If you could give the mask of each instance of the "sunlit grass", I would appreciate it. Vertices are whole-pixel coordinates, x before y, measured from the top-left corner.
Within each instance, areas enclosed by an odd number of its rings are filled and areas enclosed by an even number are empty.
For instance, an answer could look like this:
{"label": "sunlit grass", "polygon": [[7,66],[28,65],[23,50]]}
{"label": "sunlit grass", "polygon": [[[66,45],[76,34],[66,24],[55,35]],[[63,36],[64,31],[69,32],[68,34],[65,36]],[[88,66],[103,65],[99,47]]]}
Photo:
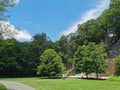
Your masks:
{"label": "sunlit grass", "polygon": [[[71,79],[71,78],[63,80],[64,79],[48,79],[32,78],[8,78],[5,80],[9,80],[18,82],[27,84],[33,87],[37,90],[120,90],[120,81],[119,81],[109,80],[111,79],[105,80],[94,80],[78,79],[73,79],[75,78]],[[118,79],[120,80],[120,78]]]}
{"label": "sunlit grass", "polygon": [[0,90],[6,90],[5,85],[4,87],[1,83],[0,85]]}

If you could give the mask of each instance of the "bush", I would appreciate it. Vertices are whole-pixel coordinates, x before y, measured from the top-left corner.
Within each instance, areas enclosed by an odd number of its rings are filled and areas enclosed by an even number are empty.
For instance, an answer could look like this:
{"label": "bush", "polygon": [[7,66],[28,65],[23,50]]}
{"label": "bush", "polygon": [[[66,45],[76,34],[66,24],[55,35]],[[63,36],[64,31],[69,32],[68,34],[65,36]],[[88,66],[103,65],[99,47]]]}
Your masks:
{"label": "bush", "polygon": [[120,74],[120,56],[117,56],[115,59],[115,73],[118,77]]}

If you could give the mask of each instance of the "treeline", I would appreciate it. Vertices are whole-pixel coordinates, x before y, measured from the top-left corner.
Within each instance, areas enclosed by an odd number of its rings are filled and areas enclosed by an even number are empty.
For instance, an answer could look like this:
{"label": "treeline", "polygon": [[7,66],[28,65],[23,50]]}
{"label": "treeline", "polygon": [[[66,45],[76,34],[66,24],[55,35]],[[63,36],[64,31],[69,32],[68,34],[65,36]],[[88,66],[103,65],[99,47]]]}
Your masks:
{"label": "treeline", "polygon": [[48,48],[53,48],[54,50],[54,46],[53,42],[52,42],[47,38],[45,33],[41,33],[43,34],[37,34],[33,37],[33,41],[31,42],[19,42],[14,39],[2,40],[1,38],[0,43],[0,76],[10,76],[8,77],[13,76],[35,76],[36,74],[36,69],[40,61],[39,56],[40,58],[41,53]]}
{"label": "treeline", "polygon": [[[33,41],[29,42],[19,42],[14,39],[8,39],[6,40],[0,39],[0,76],[3,77],[18,77],[33,76],[37,76],[37,72],[39,76],[53,76],[60,75],[60,77],[65,70],[64,66],[68,65],[71,66],[75,65],[74,66],[75,73],[78,73],[83,72],[87,74],[85,75],[89,75],[91,73],[95,72],[96,68],[98,72],[96,74],[100,73],[105,71],[106,62],[105,60],[104,47],[102,44],[98,45],[94,43],[90,43],[82,46],[79,46],[75,51],[75,45],[71,44],[71,42],[64,36],[62,36],[60,40],[54,43],[47,37],[45,33],[40,33],[42,34],[37,34],[34,36],[33,37]],[[67,66],[66,69],[67,71]],[[97,64],[98,62],[98,66]],[[89,64],[89,68],[88,66]],[[91,66],[92,64],[92,68]]]}

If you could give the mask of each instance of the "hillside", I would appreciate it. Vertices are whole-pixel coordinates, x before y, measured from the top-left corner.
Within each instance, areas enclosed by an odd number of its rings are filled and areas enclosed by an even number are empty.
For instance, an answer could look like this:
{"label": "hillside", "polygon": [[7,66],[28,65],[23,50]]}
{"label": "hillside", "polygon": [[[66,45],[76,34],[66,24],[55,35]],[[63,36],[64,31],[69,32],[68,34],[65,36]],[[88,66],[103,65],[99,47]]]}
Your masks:
{"label": "hillside", "polygon": [[111,2],[109,8],[104,11],[101,16],[100,15],[97,19],[93,19],[89,20],[86,22],[82,24],[78,25],[78,29],[76,33],[71,34],[67,36],[66,36],[70,41],[72,44],[73,42],[77,44],[77,46],[89,43],[90,42],[95,42],[97,44],[102,43],[106,44],[106,50],[108,54],[118,55],[119,53],[118,51],[120,47],[119,44],[120,46],[120,0],[111,0]]}
{"label": "hillside", "polygon": [[[76,33],[72,33],[66,36],[62,36],[58,42],[56,43],[61,47],[58,52],[63,54],[60,54],[62,58],[65,63],[68,62],[73,63],[74,56],[79,46],[86,45],[90,43],[91,42],[95,42],[93,43],[99,44],[103,43],[105,45],[104,47],[105,51],[107,54],[107,58],[108,64],[109,66],[107,72],[108,70],[108,75],[110,75],[114,74],[115,70],[114,62],[114,58],[119,55],[120,55],[120,0],[111,0],[111,2],[108,9],[107,9],[96,19],[92,19],[87,21],[87,22],[78,25],[78,29]],[[72,66],[71,63],[70,65]],[[66,49],[63,49],[64,48]]]}

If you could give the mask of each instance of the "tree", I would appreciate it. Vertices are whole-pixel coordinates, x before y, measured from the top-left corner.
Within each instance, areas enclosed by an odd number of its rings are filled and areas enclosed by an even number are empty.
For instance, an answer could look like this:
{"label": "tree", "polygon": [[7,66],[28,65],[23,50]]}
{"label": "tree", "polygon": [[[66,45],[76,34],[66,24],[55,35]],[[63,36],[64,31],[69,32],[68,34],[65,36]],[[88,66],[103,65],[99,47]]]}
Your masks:
{"label": "tree", "polygon": [[91,67],[93,63],[90,57],[90,53],[91,51],[88,46],[84,45],[83,46],[79,46],[76,52],[75,57],[75,66],[74,64],[75,68],[75,73],[85,73],[85,74],[87,77],[88,79],[88,75],[93,72],[93,68]]}
{"label": "tree", "polygon": [[49,37],[45,34],[47,33],[43,33],[39,34],[35,34],[33,37],[33,41],[29,43],[24,43],[25,47],[29,48],[28,49],[28,52],[25,54],[28,54],[24,57],[26,57],[27,60],[28,58],[28,62],[29,61],[31,65],[29,65],[29,68],[32,68],[32,70],[36,75],[36,71],[38,64],[39,66],[40,61],[39,58],[44,51],[49,48],[52,48],[53,50],[54,46],[54,45],[52,41],[50,41]]}
{"label": "tree", "polygon": [[99,42],[104,40],[104,34],[105,33],[101,32],[101,24],[97,21],[99,20],[94,19],[90,19],[92,20],[89,20],[85,23],[82,24],[78,26],[78,31],[76,32],[78,32],[80,37],[78,37],[84,40],[84,43],[85,41],[90,42],[101,43]]}
{"label": "tree", "polygon": [[105,73],[107,65],[106,56],[105,50],[104,47],[105,47],[104,44],[101,44],[97,45],[94,43],[90,43],[90,46],[88,47],[92,48],[91,53],[90,51],[91,56],[90,56],[93,61],[93,72],[96,73],[96,78],[99,78],[98,74],[101,73]]}
{"label": "tree", "polygon": [[55,48],[58,53],[62,59],[63,61],[63,63],[67,63],[68,58],[69,59],[68,53],[69,47],[68,49],[69,44],[68,46],[68,40],[66,36],[61,36],[60,40],[59,40],[55,43],[56,47],[57,48]]}
{"label": "tree", "polygon": [[16,40],[12,39],[8,39],[10,40],[0,40],[0,68],[1,66],[0,70],[1,74],[0,76],[5,76],[3,77],[7,76],[8,77],[16,76],[20,73],[17,71],[20,71],[21,67],[19,62],[18,64],[18,59],[17,58],[19,55],[17,52],[21,53],[19,52],[19,48],[16,48],[16,43],[18,45]]}
{"label": "tree", "polygon": [[[8,39],[9,35],[11,37],[13,37],[14,33],[12,32],[10,32],[10,27],[12,26],[13,28],[13,26],[6,22],[5,21],[7,18],[8,17],[10,16],[7,14],[9,10],[8,11],[9,7],[13,7],[15,3],[15,0],[0,0],[0,38],[3,39],[4,39],[5,35]],[[7,12],[7,13],[6,14],[6,12]]]}
{"label": "tree", "polygon": [[33,41],[31,42],[19,42],[14,39],[0,39],[0,72],[1,72],[0,76],[11,76],[9,77],[13,76],[17,77],[18,76],[36,76],[36,74],[37,66],[38,66],[40,62],[39,57],[43,52],[46,49],[50,48],[54,48],[54,43],[49,40],[48,39],[45,33],[41,33],[43,34],[37,34],[37,36],[35,36]]}
{"label": "tree", "polygon": [[44,51],[40,57],[40,63],[37,69],[37,74],[41,76],[48,76],[50,78],[52,76],[61,76],[64,70],[64,66],[63,66],[61,57],[53,50],[55,49],[48,49]]}
{"label": "tree", "polygon": [[8,7],[10,7],[14,6],[14,1],[16,0],[0,0],[0,20],[2,20],[7,19],[5,18],[9,16],[4,13],[8,11],[8,9],[7,11]]}
{"label": "tree", "polygon": [[80,73],[82,72],[86,74],[86,75],[88,79],[88,75],[91,73],[96,73],[96,77],[99,78],[98,75],[100,73],[106,72],[105,71],[105,70],[107,63],[106,65],[105,55],[104,51],[103,46],[102,44],[98,45],[97,45],[94,43],[89,43],[88,45],[84,45],[79,47],[78,48],[75,55],[75,71],[76,73]]}
{"label": "tree", "polygon": [[116,75],[120,75],[120,55],[116,57],[115,60],[115,73]]}
{"label": "tree", "polygon": [[[78,27],[77,32],[73,35],[75,35],[74,38],[73,43],[74,41],[76,45],[82,45],[86,43],[92,42],[96,42],[94,43],[98,44],[102,42],[106,44],[107,44],[106,50],[109,55],[109,51],[112,47],[120,38],[120,9],[119,11],[120,5],[120,0],[110,0],[111,2],[108,9],[105,10],[97,19],[93,19],[89,20],[86,22],[82,24],[79,24]],[[68,37],[70,35],[69,33]]]}

